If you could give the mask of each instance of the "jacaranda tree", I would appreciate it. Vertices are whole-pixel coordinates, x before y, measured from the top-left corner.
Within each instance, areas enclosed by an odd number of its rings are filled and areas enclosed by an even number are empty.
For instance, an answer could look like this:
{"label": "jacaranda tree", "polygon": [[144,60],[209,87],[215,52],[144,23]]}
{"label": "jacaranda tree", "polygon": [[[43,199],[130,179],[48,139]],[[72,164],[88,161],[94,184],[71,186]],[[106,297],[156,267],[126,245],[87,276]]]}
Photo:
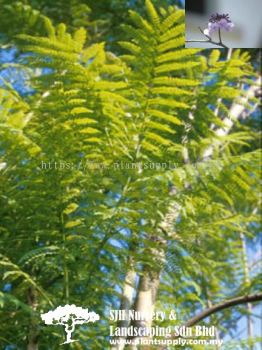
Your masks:
{"label": "jacaranda tree", "polygon": [[[25,73],[30,90],[27,94],[18,93],[7,80],[2,81],[0,91],[0,172],[1,292],[0,337],[1,349],[57,350],[64,336],[62,327],[46,326],[39,315],[62,305],[73,304],[92,310],[100,315],[101,321],[87,327],[79,325],[75,331],[77,342],[70,343],[70,349],[110,349],[108,335],[110,322],[108,316],[109,309],[145,311],[176,309],[176,325],[212,324],[217,327],[217,338],[222,338],[236,328],[239,318],[245,316],[249,326],[253,310],[251,306],[262,298],[259,288],[259,257],[250,268],[248,248],[251,242],[256,248],[259,228],[259,138],[257,129],[259,77],[247,51],[238,49],[218,50],[184,49],[184,11],[175,6],[157,7],[149,0],[145,0],[146,17],[132,10],[121,26],[121,40],[115,53],[107,49],[107,42],[96,39],[82,27],[71,23],[69,29],[62,23],[56,25],[44,14],[40,14],[38,26],[46,31],[45,36],[39,28],[38,36],[24,29],[12,39],[21,54],[14,66],[16,74]],[[246,339],[236,344],[229,341],[225,346],[253,349],[258,340],[250,331]],[[210,349],[201,345],[191,345],[189,349]],[[123,349],[125,345],[114,345],[111,349]]]}

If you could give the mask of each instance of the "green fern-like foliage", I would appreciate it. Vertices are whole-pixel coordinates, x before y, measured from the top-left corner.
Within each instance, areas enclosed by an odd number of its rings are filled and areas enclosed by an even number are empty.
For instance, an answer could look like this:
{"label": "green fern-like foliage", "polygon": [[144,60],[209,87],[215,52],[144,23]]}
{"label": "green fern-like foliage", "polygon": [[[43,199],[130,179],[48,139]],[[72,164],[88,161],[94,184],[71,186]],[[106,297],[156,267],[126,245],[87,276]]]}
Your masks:
{"label": "green fern-like foliage", "polygon": [[[131,267],[141,275],[145,271],[162,272],[157,308],[168,310],[177,304],[182,318],[191,315],[211,299],[215,302],[237,294],[239,288],[257,290],[252,284],[245,286],[241,254],[240,232],[252,238],[255,234],[254,223],[258,221],[258,202],[257,193],[259,153],[252,145],[255,133],[234,119],[234,125],[223,133],[227,116],[233,119],[232,105],[244,105],[248,114],[257,99],[245,99],[246,91],[238,88],[244,84],[248,88],[253,85],[256,78],[248,54],[235,50],[228,60],[221,59],[218,49],[208,52],[195,49],[184,49],[184,11],[173,7],[157,10],[150,0],[145,0],[146,18],[130,10],[130,23],[123,25],[125,40],[119,42],[123,55],[117,56],[107,51],[105,42],[92,44],[85,29],[81,27],[72,33],[64,24],[55,25],[44,16],[46,36],[22,34],[16,38],[20,49],[26,52],[19,69],[30,68],[32,77],[30,84],[34,91],[31,96],[21,97],[8,85],[1,88],[0,131],[0,167],[1,188],[0,204],[2,241],[0,270],[4,277],[4,283],[12,284],[11,298],[0,295],[4,308],[10,308],[14,318],[24,324],[32,322],[24,305],[32,288],[38,292],[38,311],[48,311],[50,304],[58,305],[67,303],[84,304],[102,314],[109,308],[119,308],[124,277]],[[79,349],[107,349],[108,325],[79,330]],[[52,334],[47,330],[39,335],[42,346],[57,348],[61,341],[57,334]],[[22,327],[16,341],[10,329],[3,327],[10,341],[25,349],[25,335]],[[26,311],[22,314],[15,308],[20,306]]]}
{"label": "green fern-like foliage", "polygon": [[159,15],[150,2],[146,2],[148,14],[148,20],[144,19],[134,12],[129,12],[133,25],[124,25],[123,28],[127,34],[128,41],[119,44],[130,53],[121,57],[132,69],[130,83],[136,102],[136,107],[132,112],[138,137],[135,156],[142,159],[169,160],[181,151],[181,134],[184,127],[184,115],[190,111],[190,102],[194,88],[200,82],[190,78],[190,73],[201,64],[196,54],[201,50],[183,50],[184,40],[184,26],[183,22],[184,14],[183,10],[171,10],[163,15]]}
{"label": "green fern-like foliage", "polygon": [[[52,123],[53,118],[61,120],[64,130],[55,130],[62,137],[71,135],[72,141],[76,133],[80,138],[80,142],[84,141],[86,145],[83,151],[93,148],[93,144],[102,144],[101,136],[104,137],[101,132],[108,126],[109,121],[106,116],[111,107],[117,112],[119,103],[132,104],[117,92],[126,87],[126,83],[121,78],[125,69],[124,65],[117,59],[107,56],[104,50],[104,44],[95,44],[87,48],[83,48],[86,38],[86,31],[82,28],[75,32],[73,37],[66,33],[66,29],[63,24],[59,25],[56,30],[47,20],[46,24],[50,38],[36,38],[23,35],[19,38],[28,43],[24,48],[29,51],[35,52],[39,58],[32,64],[49,68],[53,71],[46,76],[36,78],[35,87],[40,90],[46,89],[42,97],[39,101],[40,106],[40,110],[56,111],[56,116],[49,116],[48,122]],[[57,97],[61,102],[60,106],[55,103]],[[102,156],[96,153],[97,160]],[[78,151],[78,145],[72,142],[75,146]],[[49,62],[45,62],[47,57],[49,57]],[[119,108],[119,113],[123,112]]]}

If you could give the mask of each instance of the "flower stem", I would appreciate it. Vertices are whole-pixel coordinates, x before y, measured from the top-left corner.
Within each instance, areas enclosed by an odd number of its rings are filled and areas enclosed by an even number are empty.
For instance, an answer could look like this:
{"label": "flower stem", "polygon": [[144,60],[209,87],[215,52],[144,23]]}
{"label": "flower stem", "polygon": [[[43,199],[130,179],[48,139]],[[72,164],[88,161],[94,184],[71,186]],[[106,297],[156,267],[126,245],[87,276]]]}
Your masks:
{"label": "flower stem", "polygon": [[205,34],[203,30],[199,27],[199,29],[203,35],[208,39],[206,40],[186,40],[186,42],[196,42],[211,43],[211,44],[219,46],[225,48],[229,48],[225,45],[224,45],[222,41],[220,27],[219,30],[219,42],[217,42],[213,41],[211,37],[210,36]]}
{"label": "flower stem", "polygon": [[219,38],[219,42],[222,43],[221,33],[221,29],[219,28],[218,32]]}
{"label": "flower stem", "polygon": [[213,41],[214,40],[186,40],[186,42],[198,42],[207,43],[211,43],[211,44],[219,46],[223,48],[228,48],[227,46],[222,43]]}

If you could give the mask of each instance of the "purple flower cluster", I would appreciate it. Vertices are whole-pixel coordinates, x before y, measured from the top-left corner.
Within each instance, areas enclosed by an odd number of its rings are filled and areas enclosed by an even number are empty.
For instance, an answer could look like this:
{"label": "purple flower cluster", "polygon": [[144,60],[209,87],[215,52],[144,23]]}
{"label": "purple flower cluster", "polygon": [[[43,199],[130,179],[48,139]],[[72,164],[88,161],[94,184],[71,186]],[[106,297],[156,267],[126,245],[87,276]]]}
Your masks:
{"label": "purple flower cluster", "polygon": [[213,14],[209,20],[208,27],[208,28],[204,30],[204,34],[209,36],[213,33],[219,30],[219,29],[223,29],[227,31],[231,31],[233,29],[234,25],[232,21],[230,19],[228,14],[221,14],[215,13],[217,14]]}

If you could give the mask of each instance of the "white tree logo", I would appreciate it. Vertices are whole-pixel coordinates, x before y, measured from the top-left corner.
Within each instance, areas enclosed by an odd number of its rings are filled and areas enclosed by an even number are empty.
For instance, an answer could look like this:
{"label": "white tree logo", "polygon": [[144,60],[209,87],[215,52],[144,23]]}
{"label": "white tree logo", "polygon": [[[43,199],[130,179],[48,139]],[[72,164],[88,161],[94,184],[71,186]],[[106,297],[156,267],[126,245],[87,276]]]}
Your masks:
{"label": "white tree logo", "polygon": [[83,309],[82,307],[78,307],[74,304],[70,305],[66,304],[68,305],[58,307],[54,310],[48,312],[41,315],[42,320],[48,325],[61,325],[65,327],[66,337],[66,341],[62,344],[67,344],[76,341],[71,339],[72,333],[74,332],[76,324],[82,324],[91,322],[95,322],[99,320],[99,315],[94,312],[88,312],[88,309]]}

